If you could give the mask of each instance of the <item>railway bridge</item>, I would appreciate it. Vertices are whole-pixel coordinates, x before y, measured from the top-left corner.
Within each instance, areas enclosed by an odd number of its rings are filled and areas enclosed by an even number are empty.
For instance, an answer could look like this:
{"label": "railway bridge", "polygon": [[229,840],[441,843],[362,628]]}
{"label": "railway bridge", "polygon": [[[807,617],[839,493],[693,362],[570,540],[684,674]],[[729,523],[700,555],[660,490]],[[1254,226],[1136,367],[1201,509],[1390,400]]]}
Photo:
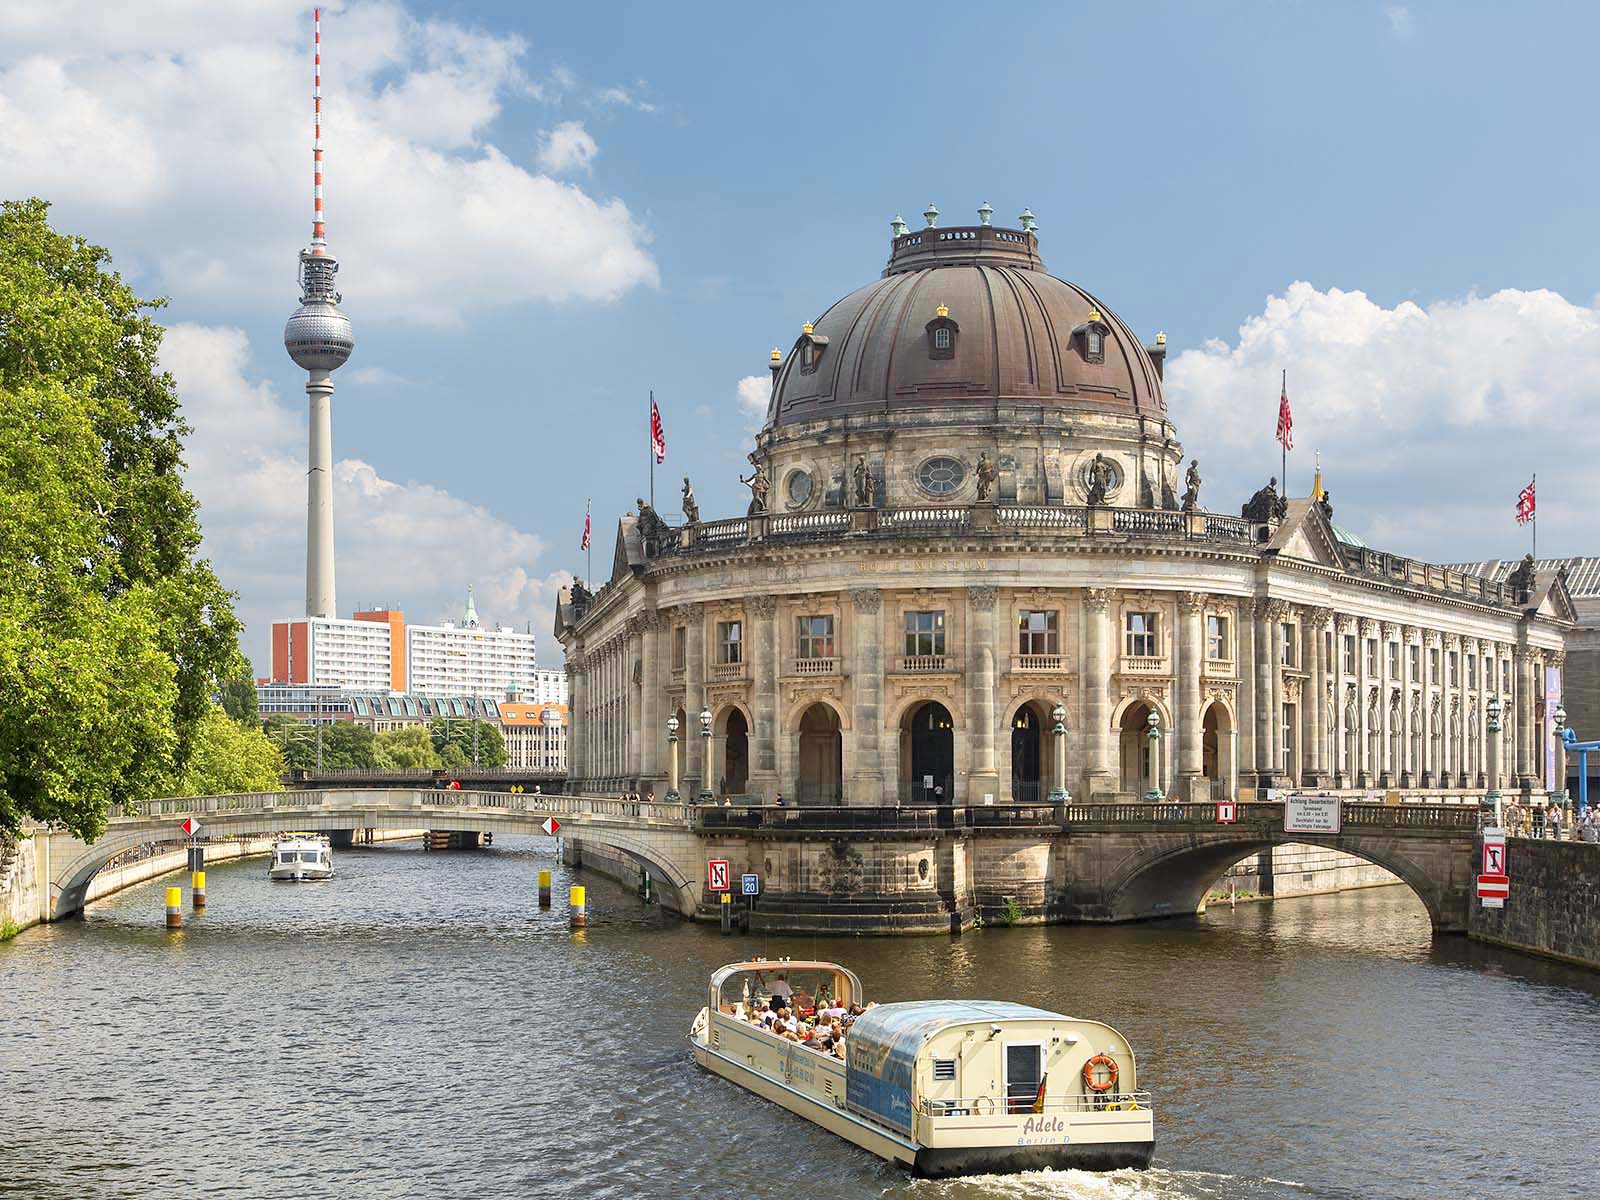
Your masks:
{"label": "railway bridge", "polygon": [[1282,803],[1241,803],[1236,824],[1218,824],[1214,804],[1114,803],[1034,805],[783,808],[764,806],[636,805],[611,797],[418,788],[351,788],[157,800],[111,817],[106,832],[90,845],[66,833],[39,833],[42,878],[50,881],[50,920],[81,910],[90,879],[108,861],[143,843],[175,839],[183,817],[196,816],[206,837],[229,838],[291,830],[432,829],[539,835],[547,818],[557,817],[572,861],[633,883],[648,875],[656,900],[688,918],[714,918],[719,906],[704,884],[707,859],[727,859],[734,875],[749,871],[762,876],[762,897],[748,919],[771,931],[954,932],[1003,911],[1027,921],[1121,922],[1192,914],[1202,909],[1207,892],[1229,866],[1269,846],[1303,842],[1345,852],[1390,870],[1420,897],[1436,932],[1465,933],[1477,866],[1478,812],[1476,806],[1345,804],[1338,833],[1287,832]]}

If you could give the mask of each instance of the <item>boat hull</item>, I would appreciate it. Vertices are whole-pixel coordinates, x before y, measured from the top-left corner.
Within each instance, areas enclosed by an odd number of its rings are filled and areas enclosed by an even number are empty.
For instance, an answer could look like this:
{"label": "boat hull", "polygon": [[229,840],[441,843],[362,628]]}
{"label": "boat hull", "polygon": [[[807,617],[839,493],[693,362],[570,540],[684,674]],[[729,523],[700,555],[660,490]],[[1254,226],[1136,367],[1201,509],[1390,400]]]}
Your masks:
{"label": "boat hull", "polygon": [[269,870],[269,877],[272,881],[285,882],[310,882],[330,880],[333,876],[333,870],[314,867],[299,868],[275,867]]}
{"label": "boat hull", "polygon": [[1100,1171],[1149,1168],[1153,1155],[1154,1141],[1114,1143],[1094,1143],[1048,1146],[975,1146],[936,1148],[922,1147],[917,1152],[913,1168],[915,1175],[930,1178],[942,1178],[978,1174],[1003,1174],[1046,1169]]}

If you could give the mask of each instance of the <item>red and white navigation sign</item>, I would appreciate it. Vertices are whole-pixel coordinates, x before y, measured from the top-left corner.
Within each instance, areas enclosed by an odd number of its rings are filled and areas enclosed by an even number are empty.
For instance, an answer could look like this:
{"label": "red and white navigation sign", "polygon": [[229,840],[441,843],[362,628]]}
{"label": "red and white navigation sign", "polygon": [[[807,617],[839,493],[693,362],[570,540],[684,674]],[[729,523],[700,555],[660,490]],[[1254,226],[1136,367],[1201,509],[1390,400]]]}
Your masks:
{"label": "red and white navigation sign", "polygon": [[1503,831],[1486,829],[1483,836],[1481,873],[1486,876],[1504,876],[1508,874],[1507,865],[1506,848]]}
{"label": "red and white navigation sign", "polygon": [[1509,894],[1509,878],[1503,874],[1480,874],[1477,881],[1477,892],[1485,907],[1502,907]]}
{"label": "red and white navigation sign", "polygon": [[186,836],[192,837],[198,834],[201,827],[200,823],[192,817],[184,819],[180,826],[181,832]]}
{"label": "red and white navigation sign", "polygon": [[1216,805],[1216,822],[1220,824],[1237,823],[1237,804],[1233,801],[1219,801]]}
{"label": "red and white navigation sign", "polygon": [[547,835],[554,836],[561,829],[561,824],[555,817],[550,817],[540,826]]}
{"label": "red and white navigation sign", "polygon": [[728,860],[708,860],[708,889],[714,892],[730,892],[730,865]]}

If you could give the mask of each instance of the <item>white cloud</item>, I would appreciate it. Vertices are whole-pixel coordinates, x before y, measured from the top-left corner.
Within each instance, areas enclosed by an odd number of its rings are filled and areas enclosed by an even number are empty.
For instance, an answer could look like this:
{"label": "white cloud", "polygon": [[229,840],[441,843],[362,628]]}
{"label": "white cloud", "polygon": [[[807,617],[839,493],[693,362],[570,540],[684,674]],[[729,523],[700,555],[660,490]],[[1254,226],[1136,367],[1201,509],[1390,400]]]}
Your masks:
{"label": "white cloud", "polygon": [[581,122],[567,121],[559,124],[552,130],[541,131],[538,137],[538,162],[542,169],[551,174],[563,174],[578,171],[588,173],[593,159],[598,152],[598,146]]}
{"label": "white cloud", "polygon": [[603,104],[632,108],[645,113],[655,112],[655,105],[640,99],[632,90],[619,86],[610,86],[599,89],[595,94],[595,99]]}
{"label": "white cloud", "polygon": [[1274,432],[1281,370],[1287,369],[1296,449],[1289,456],[1290,493],[1308,494],[1314,451],[1319,449],[1337,520],[1381,548],[1435,560],[1520,556],[1528,535],[1511,516],[1517,492],[1535,471],[1539,476],[1542,554],[1593,553],[1593,486],[1590,467],[1600,446],[1591,418],[1600,408],[1600,312],[1545,290],[1514,290],[1385,308],[1363,294],[1296,282],[1241,325],[1236,343],[1217,341],[1175,356],[1167,371],[1168,408],[1207,479],[1202,504],[1216,511],[1231,511],[1280,467]]}
{"label": "white cloud", "polygon": [[[239,612],[247,625],[243,646],[264,671],[271,619],[300,614],[304,607],[305,419],[302,406],[251,376],[249,340],[238,330],[180,323],[168,330],[160,361],[175,377],[192,432],[188,442],[188,482],[201,503],[205,548],[224,584],[240,593]],[[344,615],[361,605],[398,605],[416,622],[457,615],[471,582],[482,618],[520,627],[531,620],[545,665],[559,664],[562,652],[551,636],[555,590],[571,577],[564,571],[537,572],[544,547],[540,538],[429,483],[388,481],[368,462],[345,458],[334,465],[334,502],[339,606]]]}
{"label": "white cloud", "polygon": [[1388,5],[1384,11],[1392,32],[1398,36],[1404,37],[1412,31],[1412,14],[1407,7],[1399,5]]}
{"label": "white cloud", "polygon": [[[155,289],[188,303],[283,305],[292,291],[294,252],[310,235],[309,33],[304,10],[278,3],[154,4],[113,8],[82,0],[55,6],[0,6],[0,179],[56,202],[60,225],[94,228],[96,240],[117,246],[123,265],[151,270]],[[323,78],[329,241],[346,266],[340,280],[352,308],[368,320],[389,317],[435,324],[459,323],[471,309],[534,301],[606,301],[659,280],[646,233],[622,199],[595,195],[517,164],[486,138],[504,106],[538,90],[522,73],[523,43],[438,20],[418,21],[394,0],[372,0],[325,13]]]}
{"label": "white cloud", "polygon": [[739,407],[746,417],[747,426],[758,430],[765,421],[772,392],[772,381],[770,376],[759,376],[753,375],[740,378],[736,385],[736,395]]}
{"label": "white cloud", "polygon": [[383,366],[367,366],[353,368],[340,374],[339,383],[364,387],[392,387],[405,385],[409,382],[405,377]]}

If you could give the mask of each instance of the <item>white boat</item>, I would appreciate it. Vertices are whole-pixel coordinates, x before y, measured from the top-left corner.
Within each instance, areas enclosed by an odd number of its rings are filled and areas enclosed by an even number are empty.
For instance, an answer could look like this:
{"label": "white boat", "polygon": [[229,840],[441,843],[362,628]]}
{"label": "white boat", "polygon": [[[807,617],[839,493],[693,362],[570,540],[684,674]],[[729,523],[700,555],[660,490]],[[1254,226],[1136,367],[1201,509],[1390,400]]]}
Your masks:
{"label": "white boat", "polygon": [[312,881],[332,879],[333,871],[330,840],[324,835],[298,833],[281,835],[275,839],[269,866],[269,878],[274,881]]}
{"label": "white boat", "polygon": [[853,972],[829,961],[753,960],[723,966],[710,979],[708,1003],[694,1020],[689,1039],[699,1065],[921,1176],[936,1177],[1055,1168],[1102,1170],[1149,1167],[1155,1141],[1150,1095],[1137,1089],[1135,1057],[1127,1040],[1103,1023],[1007,1002],[947,1000],[872,1005],[845,1027],[843,1060],[808,1043],[785,1040],[753,1021],[775,996],[788,997],[792,1012],[862,1004],[862,987]]}

